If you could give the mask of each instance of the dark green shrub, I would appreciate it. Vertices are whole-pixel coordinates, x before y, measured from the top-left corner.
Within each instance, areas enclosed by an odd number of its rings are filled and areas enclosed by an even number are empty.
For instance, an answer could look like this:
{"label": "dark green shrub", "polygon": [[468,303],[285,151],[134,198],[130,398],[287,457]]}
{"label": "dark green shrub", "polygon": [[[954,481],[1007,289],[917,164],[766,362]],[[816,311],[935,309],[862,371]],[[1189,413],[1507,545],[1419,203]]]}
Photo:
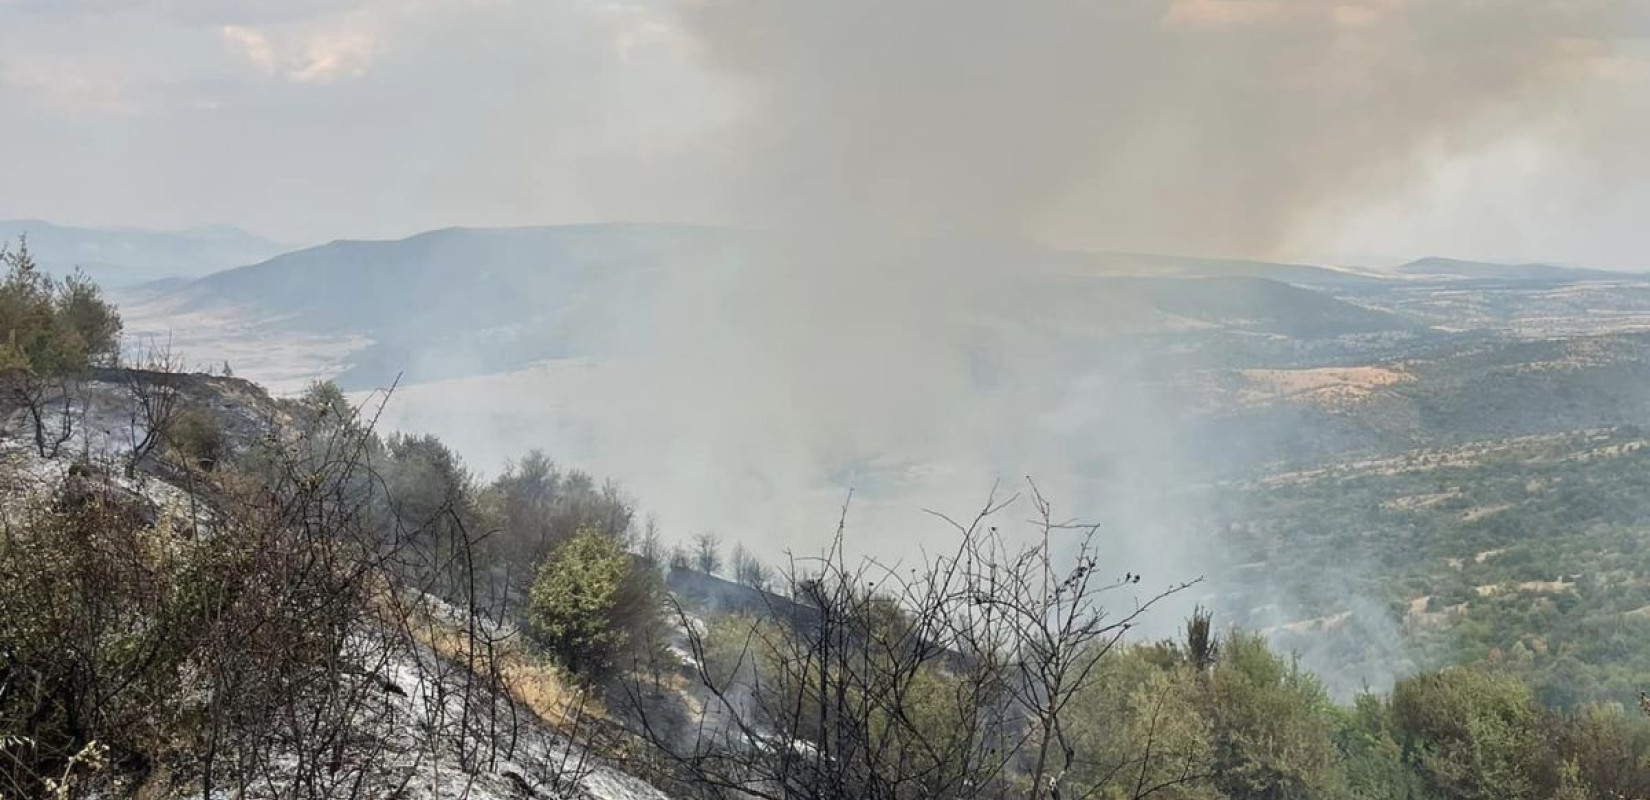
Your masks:
{"label": "dark green shrub", "polygon": [[198,409],[184,409],[172,421],[167,434],[168,440],[174,450],[191,466],[210,471],[227,455],[227,441],[225,432],[220,422],[208,413]]}
{"label": "dark green shrub", "polygon": [[1529,687],[1514,677],[1467,669],[1456,668],[1410,678],[1397,684],[1392,694],[1392,719],[1418,757],[1419,768],[1436,790],[1450,797],[1507,800],[1537,796],[1533,774],[1537,758],[1538,710]]}
{"label": "dark green shrub", "polygon": [[598,680],[610,677],[623,667],[622,656],[649,647],[660,624],[662,586],[657,572],[627,553],[618,539],[585,529],[561,545],[540,566],[530,592],[529,635],[560,666],[580,679]]}

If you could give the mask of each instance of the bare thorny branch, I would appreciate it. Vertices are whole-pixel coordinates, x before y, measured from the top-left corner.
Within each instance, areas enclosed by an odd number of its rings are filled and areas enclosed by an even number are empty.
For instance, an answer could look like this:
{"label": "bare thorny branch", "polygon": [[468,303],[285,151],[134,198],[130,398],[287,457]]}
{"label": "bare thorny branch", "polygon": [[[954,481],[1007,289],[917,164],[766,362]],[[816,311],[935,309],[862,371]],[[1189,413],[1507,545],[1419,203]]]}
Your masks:
{"label": "bare thorny branch", "polygon": [[[967,523],[930,511],[959,534],[955,549],[904,570],[869,559],[850,563],[844,553],[845,510],[829,548],[819,557],[792,560],[787,574],[795,606],[771,609],[772,624],[752,623],[736,635],[730,664],[727,642],[712,642],[681,606],[672,606],[685,631],[705,711],[687,735],[671,736],[643,716],[644,731],[682,781],[712,795],[749,795],[767,800],[956,797],[1057,797],[1079,750],[1063,721],[1074,699],[1097,680],[1096,665],[1156,604],[1191,584],[1173,584],[1114,614],[1103,601],[1139,581],[1132,573],[1110,581],[1100,578],[1099,527],[1059,519],[1034,483],[1027,484],[1034,515],[1030,540],[1015,540],[990,522],[1021,499],[993,494]],[[1164,788],[1136,780],[1121,796],[1144,797]]]}

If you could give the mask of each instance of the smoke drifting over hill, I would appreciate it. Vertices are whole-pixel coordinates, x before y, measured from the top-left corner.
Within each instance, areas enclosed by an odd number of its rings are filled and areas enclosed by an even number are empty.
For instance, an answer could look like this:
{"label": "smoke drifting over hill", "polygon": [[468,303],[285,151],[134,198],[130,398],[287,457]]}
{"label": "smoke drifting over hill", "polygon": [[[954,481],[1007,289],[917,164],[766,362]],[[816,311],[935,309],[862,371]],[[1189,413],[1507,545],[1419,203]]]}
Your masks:
{"label": "smoke drifting over hill", "polygon": [[[1555,103],[1583,85],[1638,79],[1629,39],[1646,31],[1629,2],[1455,2],[1251,0],[956,2],[948,0],[809,2],[709,1],[676,9],[702,63],[737,83],[748,103],[745,116],[692,150],[709,168],[691,181],[734,219],[800,233],[772,259],[708,276],[688,271],[644,317],[662,323],[640,350],[659,358],[631,397],[646,398],[662,386],[682,417],[664,426],[712,471],[743,464],[767,496],[787,499],[857,479],[847,465],[874,464],[904,477],[880,496],[892,508],[967,508],[993,477],[1034,474],[1077,513],[1103,517],[1121,540],[1119,561],[1164,582],[1200,574],[1209,531],[1175,491],[1191,478],[1178,412],[1137,352],[1082,358],[1050,352],[1052,337],[979,325],[1004,278],[1034,268],[980,244],[991,237],[1020,237],[1078,247],[1267,257],[1325,241],[1310,225],[1422,182],[1429,159],[1473,152],[1513,132],[1556,129]],[[870,549],[910,553],[923,536],[899,524],[862,522]],[[1630,107],[1582,136],[1616,136],[1639,121]],[[806,542],[793,517],[771,544]]]}
{"label": "smoke drifting over hill", "polygon": [[[678,252],[612,304],[582,283],[553,290],[586,303],[553,328],[557,354],[592,354],[593,368],[559,366],[540,383],[408,387],[399,403],[450,390],[437,415],[407,414],[412,426],[443,431],[484,418],[483,433],[453,440],[480,463],[542,443],[559,456],[622,479],[680,535],[713,526],[768,555],[817,548],[849,486],[858,491],[850,526],[854,549],[905,558],[949,532],[920,515],[924,507],[965,514],[995,481],[1034,476],[1067,514],[1101,520],[1118,536],[1118,564],[1160,585],[1204,573],[1213,521],[1183,490],[1229,453],[1193,448],[1181,397],[1162,378],[1162,354],[1115,335],[1139,314],[1087,280],[1095,267],[1017,244],[1231,256],[1273,256],[1329,248],[1360,209],[1437,188],[1439,166],[1540,141],[1535,151],[1609,160],[1573,171],[1572,211],[1604,198],[1629,175],[1643,175],[1650,22],[1636,0],[1023,0],[664,0],[615,5],[627,32],[618,46],[666,84],[603,68],[594,85],[624,102],[549,104],[532,90],[504,85],[467,125],[501,144],[430,159],[465,176],[435,208],[497,209],[469,197],[479,183],[500,193],[522,181],[577,196],[586,217],[688,220],[770,231],[740,245]],[[555,17],[560,5],[429,3],[397,10],[411,28],[457,14],[472,31]],[[566,110],[624,145],[572,157],[534,124]],[[362,96],[399,78],[397,55],[336,78]],[[1222,321],[1153,308],[1154,324],[1217,329]],[[636,84],[676,87],[667,104],[637,104]],[[406,54],[417,42],[385,26],[383,54]],[[1446,206],[1476,195],[1440,192],[1433,202]],[[531,74],[565,79],[536,59]],[[1244,329],[1235,349],[1266,337]],[[543,153],[521,153],[520,140],[538,141]],[[463,346],[440,355],[461,362]]]}
{"label": "smoke drifting over hill", "polygon": [[1630,0],[1449,2],[1422,0],[1172,0],[981,2],[851,0],[829,3],[716,0],[683,5],[682,17],[708,64],[745,84],[755,109],[725,151],[720,183],[750,213],[784,225],[831,220],[898,229],[1014,231],[1092,248],[1272,256],[1304,234],[1300,227],[1329,208],[1368,200],[1422,179],[1422,158],[1471,152],[1504,137],[1570,125],[1565,135],[1620,137],[1622,118],[1645,111],[1612,102],[1619,117],[1610,121],[1574,117],[1578,86],[1645,81],[1650,71],[1642,45],[1650,15]]}
{"label": "smoke drifting over hill", "polygon": [[[690,146],[692,186],[733,219],[801,233],[769,257],[716,271],[680,270],[643,316],[655,325],[623,325],[627,348],[659,356],[670,396],[692,413],[682,427],[735,454],[784,452],[786,464],[849,461],[960,437],[1010,475],[1040,414],[1108,405],[1105,396],[1142,382],[1126,356],[1071,372],[1056,358],[1030,356],[1041,343],[974,328],[1000,277],[1034,267],[979,244],[989,237],[1022,237],[1085,247],[1256,255],[1290,250],[1307,224],[1340,204],[1360,202],[1420,179],[1427,154],[1471,151],[1505,133],[1554,123],[1553,101],[1578,85],[1614,80],[1631,64],[1628,38],[1645,29],[1625,0],[1577,3],[1254,0],[955,2],[948,0],[805,2],[714,0],[672,6],[699,62],[740,86],[747,107],[737,121]],[[979,337],[995,337],[1000,395],[988,398],[974,382]],[[1054,448],[1084,460],[1091,443]],[[1133,430],[1173,428],[1136,417]],[[1130,401],[1139,410],[1163,407],[1150,399]]]}

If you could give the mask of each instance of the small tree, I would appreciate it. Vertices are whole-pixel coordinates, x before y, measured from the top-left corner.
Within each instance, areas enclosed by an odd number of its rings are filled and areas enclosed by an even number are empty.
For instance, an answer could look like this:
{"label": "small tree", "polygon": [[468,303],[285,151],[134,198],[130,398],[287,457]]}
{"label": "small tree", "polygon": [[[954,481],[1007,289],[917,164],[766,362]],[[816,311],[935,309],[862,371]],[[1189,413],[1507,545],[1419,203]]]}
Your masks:
{"label": "small tree", "polygon": [[716,574],[721,570],[723,562],[720,552],[721,538],[712,532],[705,532],[694,537],[692,551],[694,569],[707,574]]}
{"label": "small tree", "polygon": [[671,570],[687,570],[692,568],[693,560],[691,555],[687,548],[679,544],[672,546],[668,554],[668,565]]}
{"label": "small tree", "polygon": [[168,438],[182,399],[173,376],[181,369],[181,360],[173,352],[169,342],[164,345],[151,345],[124,374],[128,394],[131,401],[129,408],[129,429],[131,455],[126,467],[128,476]]}
{"label": "small tree", "polygon": [[104,300],[97,286],[79,271],[60,282],[40,271],[23,239],[15,250],[0,246],[0,262],[7,270],[0,284],[0,376],[11,399],[26,409],[33,425],[36,448],[42,457],[55,456],[75,432],[77,385],[89,366],[113,363],[117,356],[122,322],[112,306]]}
{"label": "small tree", "polygon": [[1274,654],[1258,634],[1233,633],[1223,638],[1208,679],[1207,714],[1213,726],[1212,746],[1214,783],[1224,797],[1316,798],[1331,795],[1336,781],[1331,704],[1321,681],[1301,668],[1297,661]]}
{"label": "small tree", "polygon": [[1508,676],[1455,668],[1402,680],[1394,686],[1390,707],[1395,725],[1419,757],[1420,771],[1441,795],[1459,798],[1526,798],[1538,795],[1534,772],[1539,752],[1540,715],[1529,687]]}
{"label": "small tree", "polygon": [[353,410],[342,390],[334,381],[315,380],[309,384],[300,398],[300,403],[316,423],[339,424],[354,417]]}
{"label": "small tree", "polygon": [[657,572],[635,562],[615,538],[585,529],[566,541],[540,567],[529,597],[529,634],[556,662],[574,676],[594,681],[610,676],[619,665],[620,656],[629,646],[645,644],[661,613]]}
{"label": "small tree", "polygon": [[580,531],[589,530],[623,541],[633,525],[633,502],[613,483],[600,483],[583,471],[562,468],[537,449],[510,465],[483,490],[478,503],[489,527],[496,532],[487,539],[488,556],[505,569],[504,583],[511,597],[526,597],[535,576],[532,570],[560,546]]}
{"label": "small tree", "polygon": [[207,412],[189,407],[175,413],[167,430],[167,441],[190,466],[211,471],[227,453],[227,441],[221,424]]}
{"label": "small tree", "polygon": [[735,581],[740,584],[758,590],[767,590],[771,581],[770,570],[750,551],[741,543],[736,543],[731,553],[731,558]]}
{"label": "small tree", "polygon": [[1206,672],[1215,664],[1219,649],[1218,641],[1212,630],[1212,613],[1197,605],[1185,624],[1185,642],[1187,658],[1195,670],[1201,673]]}
{"label": "small tree", "polygon": [[114,307],[103,298],[101,290],[88,276],[78,270],[56,284],[56,311],[59,325],[73,336],[87,364],[99,366],[113,365],[118,360],[123,323]]}
{"label": "small tree", "polygon": [[645,522],[640,532],[634,537],[633,550],[637,556],[650,567],[657,569],[663,566],[667,555],[659,530],[657,517],[650,515]]}

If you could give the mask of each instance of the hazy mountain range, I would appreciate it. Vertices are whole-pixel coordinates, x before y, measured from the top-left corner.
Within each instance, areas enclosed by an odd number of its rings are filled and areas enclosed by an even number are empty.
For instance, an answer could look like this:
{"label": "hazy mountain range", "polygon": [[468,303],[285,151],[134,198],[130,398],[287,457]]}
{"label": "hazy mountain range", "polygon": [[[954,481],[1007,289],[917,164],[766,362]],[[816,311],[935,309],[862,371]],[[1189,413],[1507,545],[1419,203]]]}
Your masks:
{"label": "hazy mountain range", "polygon": [[[607,224],[508,228],[449,228],[388,241],[337,240],[202,275],[213,262],[274,245],[250,235],[215,229],[172,234],[126,234],[44,226],[30,240],[44,258],[62,262],[67,241],[87,251],[129,253],[127,260],[104,271],[130,277],[149,272],[194,277],[129,287],[120,294],[140,329],[154,334],[187,319],[225,319],[248,335],[330,337],[354,342],[333,371],[347,387],[369,388],[401,374],[415,382],[505,371],[557,357],[601,355],[613,337],[588,335],[629,314],[655,321],[686,287],[714,295],[752,275],[779,281],[810,246],[776,235],[694,226],[642,224]],[[1504,283],[1524,287],[1640,280],[1640,276],[1542,265],[1506,265],[1431,258],[1379,270],[1144,254],[1067,252],[1001,240],[902,243],[902,257],[940,262],[960,258],[956,274],[989,275],[978,308],[968,310],[986,339],[1005,324],[1069,344],[1116,333],[1201,337],[1191,346],[1207,349],[1210,335],[1224,334],[1222,357],[1234,347],[1275,352],[1283,339],[1314,353],[1338,337],[1378,334],[1411,338],[1453,318],[1404,304],[1438,297],[1431,287]],[[867,296],[882,290],[873,274],[862,287]],[[934,274],[942,282],[951,275],[943,265]]]}
{"label": "hazy mountain range", "polygon": [[[709,287],[750,274],[778,280],[805,246],[778,236],[690,226],[616,224],[496,229],[447,228],[393,241],[336,241],[184,282],[153,285],[130,294],[142,300],[144,318],[195,315],[236,318],[240,323],[270,333],[365,337],[373,344],[351,356],[340,379],[360,389],[407,370],[414,381],[492,372],[603,347],[583,334],[626,314],[653,315],[685,281]],[[988,329],[994,319],[1076,333],[1223,330],[1249,335],[1318,338],[1381,332],[1412,333],[1423,327],[1398,315],[1343,302],[1329,292],[1380,283],[1381,277],[1315,266],[1143,255],[1070,253],[1010,242],[992,241],[966,244],[920,242],[904,246],[901,257],[941,261],[965,250],[958,272],[985,273],[990,289],[973,315]],[[882,290],[872,277],[862,289],[868,297]],[[445,365],[432,373],[424,364]]]}
{"label": "hazy mountain range", "polygon": [[1483,262],[1436,257],[1421,258],[1396,267],[1392,271],[1401,275],[1491,280],[1536,281],[1620,280],[1637,274],[1536,263],[1510,264]]}
{"label": "hazy mountain range", "polygon": [[[484,474],[533,447],[623,481],[683,531],[711,527],[780,549],[838,513],[844,487],[853,487],[857,528],[904,547],[915,509],[952,506],[1003,475],[1029,474],[1056,485],[1160,574],[1208,576],[1206,603],[1239,625],[1274,626],[1313,617],[1354,655],[1299,642],[1315,669],[1365,663],[1400,672],[1414,667],[1396,644],[1395,619],[1454,634],[1451,618],[1426,598],[1448,596],[1452,615],[1490,615],[1542,601],[1485,592],[1551,577],[1494,563],[1492,554],[1593,530],[1563,522],[1526,527],[1508,508],[1633,509],[1614,477],[1575,490],[1568,481],[1601,459],[1641,462],[1650,391],[1650,276],[1541,265],[1509,265],[1431,258],[1376,270],[1141,254],[1064,252],[1004,241],[899,243],[900,257],[940,266],[922,280],[967,284],[968,292],[913,292],[896,277],[856,271],[823,327],[808,318],[816,287],[785,271],[829,267],[837,249],[763,234],[668,225],[596,225],[501,229],[442,229],[395,241],[333,241],[209,275],[118,291],[131,332],[174,338],[193,363],[233,361],[236,372],[289,392],[320,376],[359,392],[401,381],[381,425],[438,434]],[[862,299],[876,315],[914,322],[868,330],[851,314]],[[748,328],[739,293],[781,306]],[[792,319],[845,343],[781,338]],[[1637,586],[1601,605],[1650,609]],[[1352,670],[1335,679],[1353,689],[1370,673]],[[882,361],[879,349],[911,351]]]}
{"label": "hazy mountain range", "polygon": [[58,275],[80,268],[107,287],[125,286],[168,278],[192,278],[272,257],[289,247],[230,226],[206,226],[177,231],[62,226],[39,220],[0,220],[0,239],[15,245],[19,237],[25,237],[40,266]]}

